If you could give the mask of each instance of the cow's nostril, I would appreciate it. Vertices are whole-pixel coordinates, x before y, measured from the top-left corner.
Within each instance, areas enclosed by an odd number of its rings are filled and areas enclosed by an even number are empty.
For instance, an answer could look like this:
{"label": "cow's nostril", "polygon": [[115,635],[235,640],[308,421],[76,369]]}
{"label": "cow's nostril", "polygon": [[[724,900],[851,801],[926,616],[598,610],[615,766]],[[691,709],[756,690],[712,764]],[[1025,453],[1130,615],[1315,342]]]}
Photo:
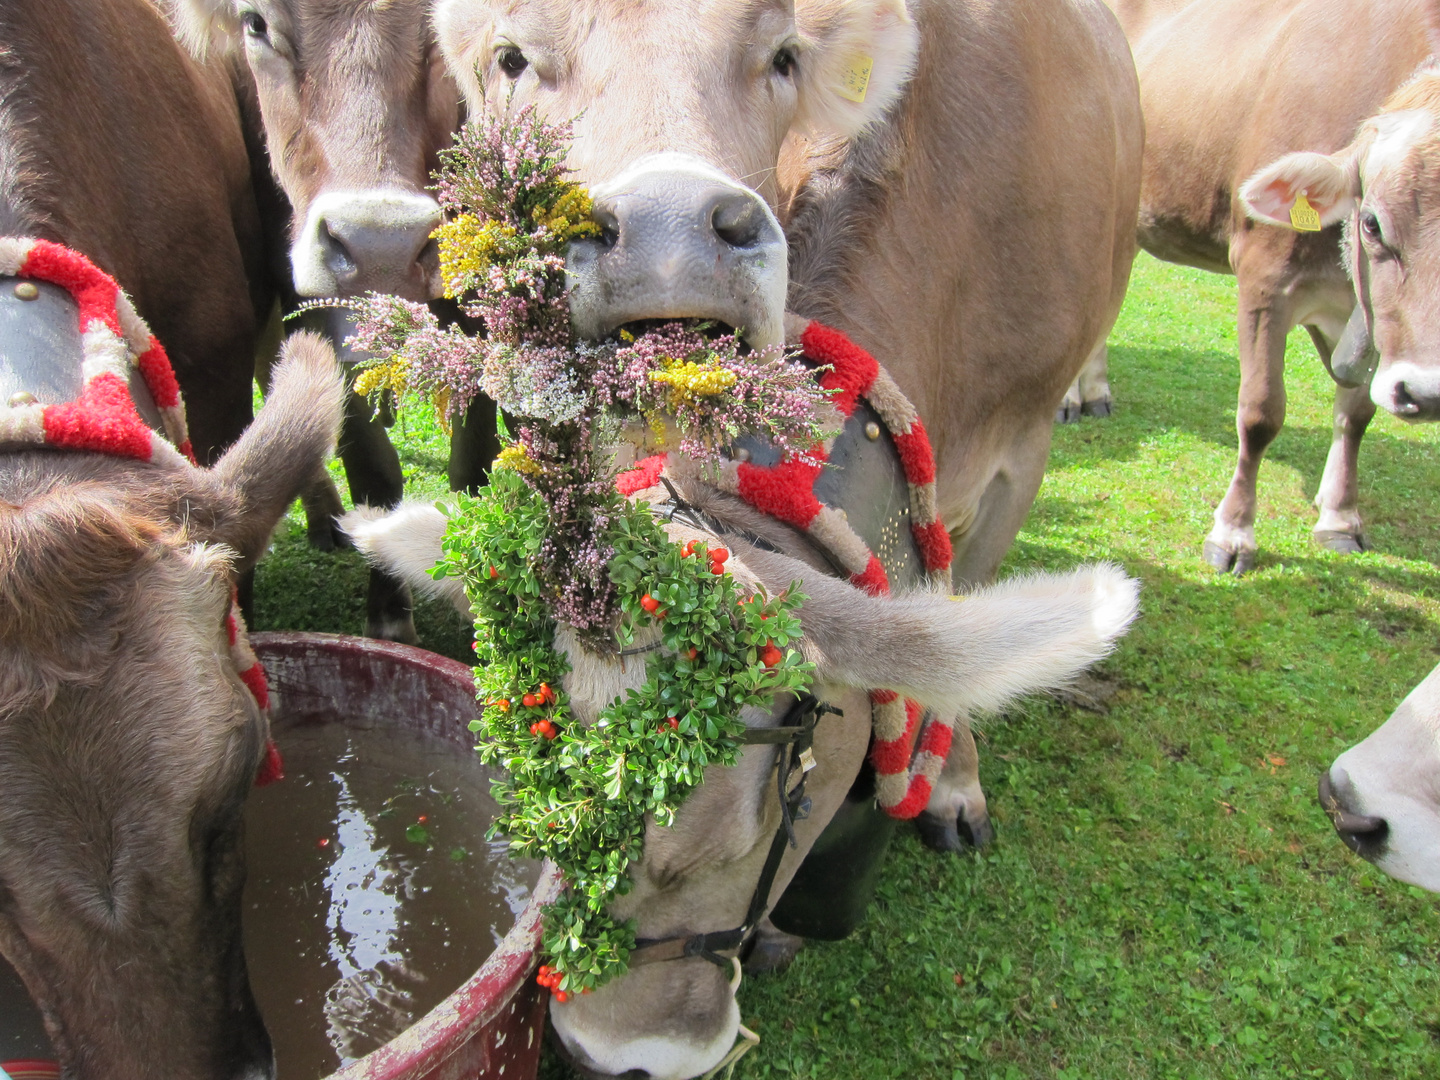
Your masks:
{"label": "cow's nostril", "polygon": [[1330,772],[1328,768],[1320,774],[1318,792],[1320,805],[1330,818],[1337,833],[1346,846],[1364,858],[1373,859],[1381,855],[1388,836],[1388,824],[1384,818],[1354,812],[1343,803],[1331,782]]}
{"label": "cow's nostril", "polygon": [[1420,405],[1411,394],[1407,385],[1403,380],[1395,384],[1393,392],[1394,412],[1398,415],[1413,415],[1420,412]]}
{"label": "cow's nostril", "polygon": [[328,222],[321,222],[322,243],[324,248],[323,257],[326,267],[338,278],[343,279],[353,276],[357,270],[356,262],[343,240],[333,232]]}
{"label": "cow's nostril", "polygon": [[758,202],[753,196],[737,193],[724,196],[716,204],[711,215],[712,229],[720,239],[730,246],[739,248],[750,247],[759,239],[766,223]]}
{"label": "cow's nostril", "polygon": [[599,241],[607,249],[614,248],[619,241],[620,233],[620,225],[618,217],[614,209],[607,203],[603,203],[597,200],[592,204],[591,219],[600,229]]}

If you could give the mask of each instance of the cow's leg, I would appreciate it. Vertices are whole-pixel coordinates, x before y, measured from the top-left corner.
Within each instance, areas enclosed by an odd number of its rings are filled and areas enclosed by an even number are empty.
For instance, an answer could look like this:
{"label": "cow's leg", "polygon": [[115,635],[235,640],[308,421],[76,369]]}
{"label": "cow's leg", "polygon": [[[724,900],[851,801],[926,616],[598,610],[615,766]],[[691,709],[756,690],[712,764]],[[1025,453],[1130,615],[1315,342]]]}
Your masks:
{"label": "cow's leg", "polygon": [[1112,393],[1108,382],[1108,345],[1103,339],[1092,352],[1080,374],[1078,381],[1081,403],[1080,409],[1083,415],[1097,417],[1109,417],[1113,409]]}
{"label": "cow's leg", "polygon": [[1237,464],[1229,486],[1214,515],[1214,525],[1203,546],[1204,558],[1217,569],[1240,575],[1254,567],[1257,547],[1254,530],[1258,471],[1264,452],[1283,426],[1286,401],[1283,377],[1285,341],[1292,320],[1277,300],[1279,289],[1257,287],[1239,278],[1238,337],[1241,379],[1237,412],[1238,451]]}
{"label": "cow's leg", "polygon": [[923,841],[935,850],[962,853],[987,846],[994,839],[994,829],[988,815],[986,800],[978,775],[978,752],[968,718],[962,717],[956,721],[950,754],[937,780],[927,807],[916,820]]}
{"label": "cow's leg", "polygon": [[[354,505],[391,508],[400,502],[403,492],[403,475],[397,453],[389,439],[383,417],[379,416],[364,397],[351,391],[347,396],[339,449]],[[367,599],[366,632],[368,636],[414,644],[418,640],[413,621],[413,600],[409,587],[399,579],[371,568]]]}
{"label": "cow's leg", "polygon": [[1353,553],[1369,550],[1358,509],[1358,450],[1365,431],[1376,410],[1368,386],[1349,389],[1337,386],[1333,414],[1332,442],[1315,502],[1320,514],[1312,534],[1315,542],[1330,550],[1345,553]]}
{"label": "cow's leg", "polygon": [[1061,404],[1055,413],[1055,421],[1058,425],[1078,422],[1081,416],[1082,399],[1081,375],[1077,375],[1075,379],[1067,389]]}
{"label": "cow's leg", "polygon": [[470,404],[463,417],[456,422],[452,430],[448,475],[451,490],[474,493],[487,482],[489,468],[500,449],[496,426],[496,408],[493,401],[481,394]]}

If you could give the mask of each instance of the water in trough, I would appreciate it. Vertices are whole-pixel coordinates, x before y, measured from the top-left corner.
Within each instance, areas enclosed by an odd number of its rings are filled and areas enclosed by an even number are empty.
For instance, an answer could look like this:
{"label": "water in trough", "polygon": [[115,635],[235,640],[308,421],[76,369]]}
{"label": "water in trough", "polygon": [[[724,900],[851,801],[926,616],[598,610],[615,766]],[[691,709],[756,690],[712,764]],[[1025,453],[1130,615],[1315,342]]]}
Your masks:
{"label": "water in trough", "polygon": [[281,1079],[309,1080],[366,1055],[414,1023],[476,971],[513,924],[538,876],[538,864],[508,859],[503,841],[487,842],[483,835],[498,809],[489,795],[487,776],[472,751],[410,731],[295,720],[277,732],[287,778],[252,795],[246,810],[248,880],[245,897],[245,943],[251,984],[273,1040]]}
{"label": "water in trough", "polygon": [[[330,722],[331,716],[291,716],[275,728],[287,772],[284,781],[253,792],[246,809],[248,880],[244,900],[245,945],[250,981],[275,1047],[279,1080],[313,1080],[369,1053],[414,1023],[473,974],[514,923],[539,875],[538,863],[508,859],[503,841],[487,842],[483,836],[497,809],[488,792],[488,776],[471,749],[412,730]],[[0,959],[0,1060],[52,1056],[37,1014],[13,970]]]}

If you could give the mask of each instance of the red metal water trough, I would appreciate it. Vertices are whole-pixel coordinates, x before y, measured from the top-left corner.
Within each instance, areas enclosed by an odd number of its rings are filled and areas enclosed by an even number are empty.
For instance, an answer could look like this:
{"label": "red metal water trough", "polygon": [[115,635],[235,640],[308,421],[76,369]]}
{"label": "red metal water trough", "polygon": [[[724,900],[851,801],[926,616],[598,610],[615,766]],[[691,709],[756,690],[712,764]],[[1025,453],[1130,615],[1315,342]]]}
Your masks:
{"label": "red metal water trough", "polygon": [[[537,1072],[548,995],[531,979],[540,932],[541,907],[560,891],[559,876],[547,863],[530,902],[503,941],[475,974],[411,1028],[367,1056],[332,1075],[329,1080],[531,1080]],[[475,740],[466,725],[477,714],[472,672],[466,665],[416,648],[378,640],[327,634],[281,632],[252,634],[251,643],[265,667],[270,684],[273,720],[281,727],[288,712],[311,715],[321,711],[347,717],[366,716],[402,725],[469,748]]]}

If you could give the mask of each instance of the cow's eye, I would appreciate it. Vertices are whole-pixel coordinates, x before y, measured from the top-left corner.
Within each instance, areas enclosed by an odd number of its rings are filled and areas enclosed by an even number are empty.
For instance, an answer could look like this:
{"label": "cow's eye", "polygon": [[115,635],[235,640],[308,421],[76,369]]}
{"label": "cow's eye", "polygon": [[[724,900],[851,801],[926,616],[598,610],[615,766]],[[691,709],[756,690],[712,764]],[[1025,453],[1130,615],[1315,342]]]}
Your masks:
{"label": "cow's eye", "polygon": [[511,79],[517,79],[526,69],[530,64],[521,50],[514,46],[504,46],[497,52],[497,63],[501,70]]}
{"label": "cow's eye", "polygon": [[257,12],[253,10],[245,10],[240,17],[241,24],[248,36],[260,39],[266,39],[268,31],[268,25],[263,17]]}
{"label": "cow's eye", "polygon": [[772,61],[773,70],[783,77],[790,78],[796,69],[796,58],[792,49],[788,46],[782,48],[777,51]]}
{"label": "cow's eye", "polygon": [[1377,243],[1383,241],[1383,233],[1381,224],[1377,215],[1371,211],[1361,212],[1360,221],[1361,230],[1366,238]]}

